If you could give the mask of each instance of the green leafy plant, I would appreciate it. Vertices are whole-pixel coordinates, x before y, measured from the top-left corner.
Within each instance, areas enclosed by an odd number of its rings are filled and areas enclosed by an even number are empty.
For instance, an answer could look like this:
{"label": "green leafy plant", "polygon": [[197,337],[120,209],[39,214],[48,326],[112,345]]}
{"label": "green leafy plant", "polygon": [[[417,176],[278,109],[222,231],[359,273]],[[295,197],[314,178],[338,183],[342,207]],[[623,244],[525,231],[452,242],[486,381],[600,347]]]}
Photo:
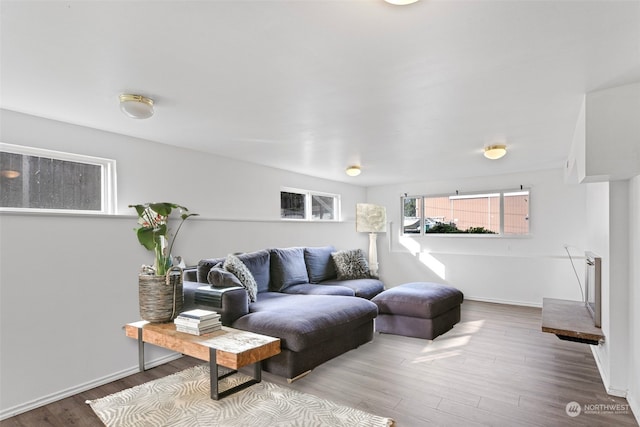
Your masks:
{"label": "green leafy plant", "polygon": [[470,227],[466,230],[462,230],[458,229],[454,223],[446,223],[439,222],[425,231],[425,233],[441,234],[446,233],[471,234],[498,234],[495,232],[490,230],[483,227]]}
{"label": "green leafy plant", "polygon": [[431,227],[427,230],[424,231],[427,233],[463,233],[463,231],[459,230],[455,224],[451,223],[447,223],[437,222],[437,224]]}
{"label": "green leafy plant", "polygon": [[[138,220],[139,228],[135,229],[139,242],[148,250],[154,251],[155,254],[154,265],[155,274],[164,276],[172,265],[171,252],[177,236],[185,220],[192,216],[197,216],[198,214],[189,212],[187,208],[173,203],[165,203],[149,203],[128,206],[136,209],[139,218]],[[179,210],[181,220],[173,238],[169,236],[168,221],[171,214],[174,209]]]}
{"label": "green leafy plant", "polygon": [[466,230],[466,233],[475,234],[498,234],[495,232],[490,230],[483,227],[471,227]]}

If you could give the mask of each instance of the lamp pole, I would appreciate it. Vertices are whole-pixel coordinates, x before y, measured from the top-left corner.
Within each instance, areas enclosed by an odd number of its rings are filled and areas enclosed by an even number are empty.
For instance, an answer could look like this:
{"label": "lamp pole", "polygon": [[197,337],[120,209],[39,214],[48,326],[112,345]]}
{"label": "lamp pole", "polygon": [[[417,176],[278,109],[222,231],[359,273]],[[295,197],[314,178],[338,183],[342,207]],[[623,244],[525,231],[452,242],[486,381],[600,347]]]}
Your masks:
{"label": "lamp pole", "polygon": [[369,264],[370,270],[372,275],[378,276],[378,272],[377,249],[377,241],[376,243],[377,236],[377,232],[369,232]]}

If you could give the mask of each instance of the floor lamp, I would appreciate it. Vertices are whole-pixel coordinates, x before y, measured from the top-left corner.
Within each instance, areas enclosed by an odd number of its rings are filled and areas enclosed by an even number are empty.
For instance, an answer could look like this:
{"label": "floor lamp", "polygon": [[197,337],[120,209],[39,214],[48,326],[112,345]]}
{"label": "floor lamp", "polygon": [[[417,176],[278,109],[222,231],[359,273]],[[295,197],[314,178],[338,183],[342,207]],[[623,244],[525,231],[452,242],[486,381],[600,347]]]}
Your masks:
{"label": "floor lamp", "polygon": [[356,231],[369,233],[369,268],[373,276],[378,276],[377,246],[376,241],[378,232],[386,232],[386,208],[382,206],[372,204],[358,203],[356,206]]}

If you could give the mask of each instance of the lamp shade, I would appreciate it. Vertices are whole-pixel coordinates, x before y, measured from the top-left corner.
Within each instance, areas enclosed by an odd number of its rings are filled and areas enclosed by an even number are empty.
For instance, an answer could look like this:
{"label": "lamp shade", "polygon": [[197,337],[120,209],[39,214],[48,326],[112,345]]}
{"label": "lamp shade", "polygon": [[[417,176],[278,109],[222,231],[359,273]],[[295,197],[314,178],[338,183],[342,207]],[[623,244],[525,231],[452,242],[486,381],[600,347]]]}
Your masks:
{"label": "lamp shade", "polygon": [[494,160],[498,159],[502,157],[506,154],[507,150],[506,149],[506,145],[502,144],[497,144],[499,145],[492,145],[485,147],[484,152],[484,156],[489,159]]}
{"label": "lamp shade", "polygon": [[121,111],[130,118],[139,119],[143,119],[150,118],[154,113],[154,101],[141,95],[125,94],[121,94],[119,97]]}
{"label": "lamp shade", "polygon": [[356,232],[363,232],[374,233],[379,232],[386,232],[386,207],[373,204],[359,203],[356,206]]}

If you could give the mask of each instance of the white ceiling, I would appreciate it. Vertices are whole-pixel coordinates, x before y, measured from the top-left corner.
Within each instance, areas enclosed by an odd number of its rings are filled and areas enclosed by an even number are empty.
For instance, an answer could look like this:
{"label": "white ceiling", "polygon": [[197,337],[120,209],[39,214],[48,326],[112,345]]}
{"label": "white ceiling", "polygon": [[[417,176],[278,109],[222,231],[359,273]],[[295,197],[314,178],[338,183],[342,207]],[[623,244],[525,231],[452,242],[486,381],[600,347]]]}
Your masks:
{"label": "white ceiling", "polygon": [[[365,185],[489,175],[561,167],[566,159],[584,93],[640,80],[640,1],[422,1],[406,7],[391,6],[381,0],[315,1],[13,1],[1,1],[1,108],[240,159],[319,177]],[[149,120],[131,120],[119,112],[117,98],[122,92],[139,93],[156,100],[156,114]],[[490,161],[481,156],[483,145],[505,140],[510,152],[502,160]],[[361,164],[363,172],[358,178],[347,177],[343,170],[350,164]]]}

